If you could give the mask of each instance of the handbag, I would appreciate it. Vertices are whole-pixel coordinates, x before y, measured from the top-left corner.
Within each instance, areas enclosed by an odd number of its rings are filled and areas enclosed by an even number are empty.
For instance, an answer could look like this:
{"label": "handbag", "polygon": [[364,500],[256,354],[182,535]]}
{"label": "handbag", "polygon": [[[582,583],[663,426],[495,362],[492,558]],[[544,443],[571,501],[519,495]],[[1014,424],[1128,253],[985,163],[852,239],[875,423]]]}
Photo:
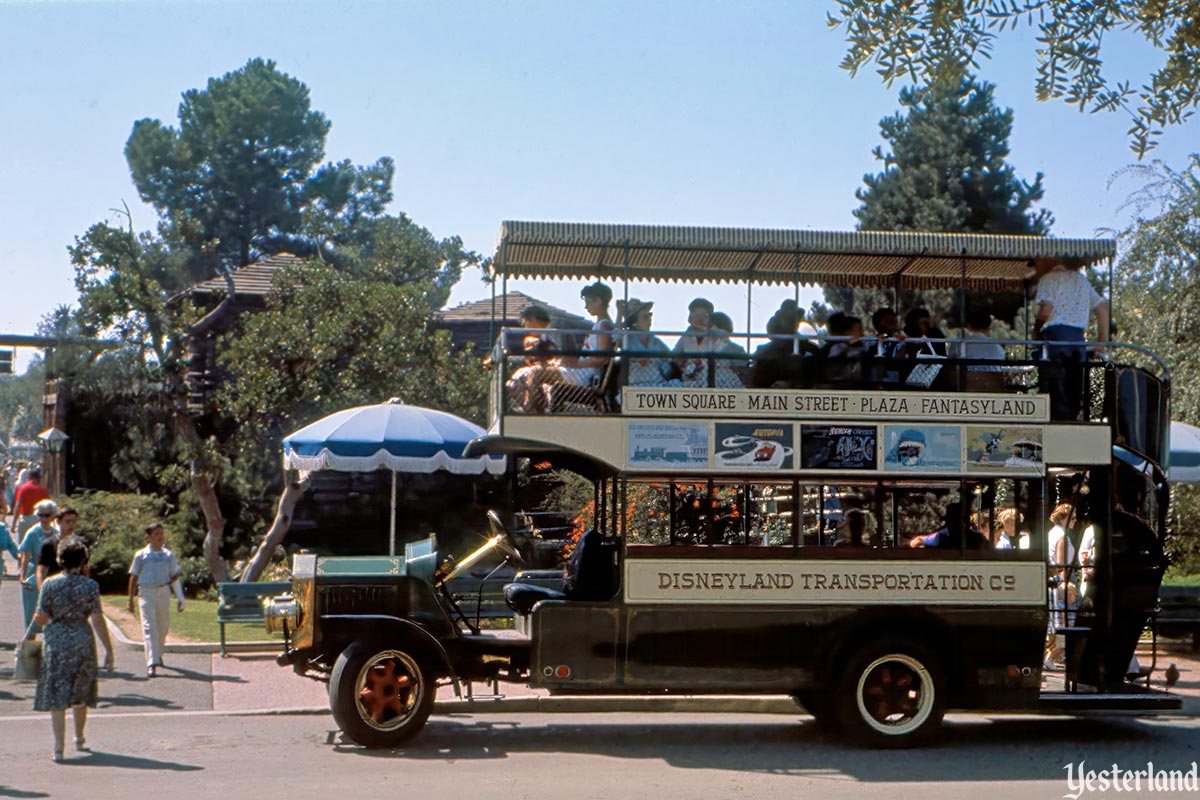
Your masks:
{"label": "handbag", "polygon": [[931,343],[926,342],[927,353],[919,353],[915,358],[920,362],[909,373],[905,381],[906,385],[922,388],[929,388],[940,373],[943,366],[942,362],[946,357],[938,355],[934,350]]}
{"label": "handbag", "polygon": [[39,675],[42,656],[42,640],[23,640],[19,646],[13,679],[17,681],[36,681]]}

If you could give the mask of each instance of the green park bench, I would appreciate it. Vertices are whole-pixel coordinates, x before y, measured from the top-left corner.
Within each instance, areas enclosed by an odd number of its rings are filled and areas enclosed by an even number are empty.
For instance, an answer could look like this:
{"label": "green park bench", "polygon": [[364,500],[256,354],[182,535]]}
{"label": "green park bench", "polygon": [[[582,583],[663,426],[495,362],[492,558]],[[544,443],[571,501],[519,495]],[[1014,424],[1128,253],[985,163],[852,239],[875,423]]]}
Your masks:
{"label": "green park bench", "polygon": [[289,582],[223,582],[218,584],[219,598],[217,617],[220,627],[220,652],[222,657],[226,657],[226,623],[260,623],[264,620],[263,599],[290,592],[293,585]]}

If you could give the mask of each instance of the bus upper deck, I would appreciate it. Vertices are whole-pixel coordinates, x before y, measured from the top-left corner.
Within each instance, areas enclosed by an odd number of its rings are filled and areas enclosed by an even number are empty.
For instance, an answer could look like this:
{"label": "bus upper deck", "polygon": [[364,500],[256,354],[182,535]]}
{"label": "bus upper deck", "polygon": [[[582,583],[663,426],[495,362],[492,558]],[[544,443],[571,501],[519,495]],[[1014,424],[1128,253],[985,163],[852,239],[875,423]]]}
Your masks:
{"label": "bus upper deck", "polygon": [[[628,463],[611,448],[615,439],[626,441],[632,417],[814,420],[819,421],[959,422],[1037,424],[1062,444],[1089,445],[1108,459],[1112,444],[1136,458],[1166,466],[1170,373],[1158,357],[1134,344],[1101,342],[1091,345],[1093,357],[1064,365],[1055,344],[1029,339],[991,339],[966,332],[959,338],[940,338],[936,329],[916,338],[798,333],[799,318],[777,325],[783,306],[763,334],[732,334],[714,325],[705,336],[684,330],[672,349],[662,342],[672,336],[619,319],[603,331],[512,329],[498,330],[489,406],[491,431],[587,448],[587,441],[608,440],[606,455],[613,463]],[[1110,240],[1074,240],[1000,235],[805,231],[505,222],[492,260],[493,284],[507,298],[507,279],[525,277],[612,281],[630,309],[630,281],[741,282],[747,287],[747,329],[754,285],[787,285],[795,290],[794,313],[801,283],[891,291],[896,314],[908,312],[894,303],[907,290],[952,290],[960,319],[968,315],[969,293],[1006,292],[1022,295],[1027,330],[1040,265],[1068,259],[1081,266],[1112,261],[1116,244]],[[1055,408],[1056,391],[1073,382],[1078,417]],[[1031,439],[1022,446],[1022,455],[1059,458]],[[581,417],[625,417],[621,424],[591,422]],[[492,316],[503,321],[510,316],[501,299]],[[1076,457],[1063,449],[1060,464]]]}

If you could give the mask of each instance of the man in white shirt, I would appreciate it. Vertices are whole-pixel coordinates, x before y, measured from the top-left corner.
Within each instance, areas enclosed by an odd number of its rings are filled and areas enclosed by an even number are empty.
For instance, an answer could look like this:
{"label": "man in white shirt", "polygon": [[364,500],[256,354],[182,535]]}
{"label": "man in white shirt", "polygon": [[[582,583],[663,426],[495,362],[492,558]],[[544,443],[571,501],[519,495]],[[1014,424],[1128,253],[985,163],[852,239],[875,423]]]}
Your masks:
{"label": "man in white shirt", "polygon": [[1038,307],[1034,333],[1047,343],[1046,360],[1050,363],[1040,371],[1039,382],[1050,395],[1051,418],[1055,420],[1077,420],[1081,409],[1084,376],[1083,363],[1086,357],[1085,334],[1093,310],[1097,319],[1098,342],[1109,341],[1109,307],[1082,273],[1083,262],[1077,259],[1038,259],[1034,265],[1040,277],[1035,298]]}
{"label": "man in white shirt", "polygon": [[133,612],[135,594],[137,597],[143,632],[148,677],[156,677],[158,667],[163,666],[162,654],[169,626],[170,596],[172,588],[176,594],[178,611],[183,612],[184,600],[180,579],[182,570],[174,554],[164,546],[165,532],[161,523],[148,524],[144,530],[147,546],[136,552],[129,570],[128,611]]}

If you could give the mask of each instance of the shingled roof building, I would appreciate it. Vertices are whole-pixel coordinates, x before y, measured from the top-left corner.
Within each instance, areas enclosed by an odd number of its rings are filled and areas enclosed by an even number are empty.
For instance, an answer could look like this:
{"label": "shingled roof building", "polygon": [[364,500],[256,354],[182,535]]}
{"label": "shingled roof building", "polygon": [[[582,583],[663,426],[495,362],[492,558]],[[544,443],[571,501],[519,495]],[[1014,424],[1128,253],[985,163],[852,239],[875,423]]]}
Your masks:
{"label": "shingled roof building", "polygon": [[[228,278],[220,276],[197,283],[170,299],[169,304],[188,299],[195,303],[206,315],[193,325],[188,337],[187,364],[188,408],[193,415],[203,414],[211,392],[221,379],[216,370],[215,345],[218,337],[231,328],[238,316],[245,312],[256,312],[266,309],[266,299],[272,289],[275,276],[281,269],[302,263],[300,258],[286,252],[262,258],[258,261],[232,271]],[[233,283],[233,296],[230,303],[222,307],[221,303],[229,294],[229,280]]]}
{"label": "shingled roof building", "polygon": [[520,292],[512,291],[504,295],[466,303],[439,312],[430,323],[432,328],[449,330],[456,348],[471,349],[481,357],[488,353],[502,327],[519,327],[521,313],[527,306],[536,304],[545,308],[550,314],[552,328],[590,330],[592,323],[583,317],[576,315]]}

